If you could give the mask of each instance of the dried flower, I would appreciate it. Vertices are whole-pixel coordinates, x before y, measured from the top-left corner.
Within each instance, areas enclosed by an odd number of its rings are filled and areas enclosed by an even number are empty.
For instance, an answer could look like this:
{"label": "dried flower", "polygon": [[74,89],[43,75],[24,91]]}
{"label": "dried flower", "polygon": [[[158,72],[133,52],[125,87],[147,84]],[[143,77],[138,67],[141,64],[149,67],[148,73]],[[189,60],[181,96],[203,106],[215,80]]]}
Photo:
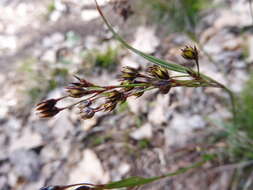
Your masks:
{"label": "dried flower", "polygon": [[126,68],[125,66],[121,72],[122,72],[121,78],[124,80],[131,81],[138,77],[139,73],[137,69],[127,66]]}
{"label": "dried flower", "polygon": [[197,46],[185,46],[182,50],[181,48],[182,54],[181,52],[182,57],[188,60],[196,60],[194,61],[198,60],[198,51],[196,47]]}
{"label": "dried flower", "polygon": [[92,83],[91,83],[84,79],[82,79],[76,76],[73,76],[80,82],[70,83],[74,86],[81,87],[89,87],[96,86]]}
{"label": "dried flower", "polygon": [[158,81],[154,83],[154,87],[155,85],[158,89],[159,87],[159,92],[163,94],[167,94],[170,90],[171,89],[171,85],[170,81],[164,80],[160,80],[162,81]]}
{"label": "dried flower", "polygon": [[117,106],[117,102],[108,102],[103,105],[104,111],[108,111],[109,112],[113,111],[116,107]]}
{"label": "dried flower", "polygon": [[51,108],[51,109],[38,112],[39,117],[42,118],[49,118],[53,117],[59,113],[62,109],[55,107]]}
{"label": "dried flower", "polygon": [[56,104],[58,100],[56,99],[49,99],[47,100],[42,102],[38,104],[37,103],[36,110],[39,111],[43,111],[52,109]]}
{"label": "dried flower", "polygon": [[170,78],[170,77],[169,73],[167,69],[163,67],[155,65],[156,66],[152,66],[147,69],[147,72],[152,76],[158,79],[162,79],[166,80]]}
{"label": "dried flower", "polygon": [[80,115],[81,119],[86,120],[92,118],[95,114],[95,110],[93,108],[89,107],[85,107],[84,109],[80,110]]}
{"label": "dried flower", "polygon": [[56,104],[59,99],[51,99],[44,101],[38,104],[37,103],[36,110],[37,111],[40,118],[49,118],[54,116],[59,113],[62,109],[55,107]]}
{"label": "dried flower", "polygon": [[106,94],[107,96],[107,98],[108,100],[113,102],[124,101],[125,99],[124,93],[120,92],[116,90],[114,90]]}
{"label": "dried flower", "polygon": [[69,86],[65,88],[68,90],[66,90],[69,94],[70,97],[77,98],[84,97],[82,96],[88,95],[93,93],[95,92],[81,87],[73,86]]}

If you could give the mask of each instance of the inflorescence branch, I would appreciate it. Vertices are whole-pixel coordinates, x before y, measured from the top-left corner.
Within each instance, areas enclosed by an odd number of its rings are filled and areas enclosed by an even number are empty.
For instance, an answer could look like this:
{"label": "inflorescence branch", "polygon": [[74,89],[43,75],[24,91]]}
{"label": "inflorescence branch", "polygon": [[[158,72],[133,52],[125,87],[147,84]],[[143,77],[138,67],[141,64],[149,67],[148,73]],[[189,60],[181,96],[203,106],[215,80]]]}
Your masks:
{"label": "inflorescence branch", "polygon": [[[99,111],[109,112],[113,111],[118,105],[123,103],[130,97],[141,97],[145,92],[156,89],[163,94],[167,94],[173,87],[222,87],[212,80],[209,80],[201,76],[199,72],[198,51],[196,47],[187,46],[182,49],[182,56],[187,60],[192,60],[196,63],[198,71],[197,72],[189,70],[188,74],[182,75],[176,75],[172,76],[167,68],[155,65],[148,67],[145,72],[140,72],[139,69],[128,67],[123,67],[120,77],[120,84],[111,86],[101,86],[92,83],[75,75],[77,82],[72,82],[69,86],[65,87],[67,95],[64,96],[57,99],[52,99],[46,100],[38,104],[36,108],[39,117],[44,118],[49,118],[53,117],[63,110],[72,108],[76,106],[79,108],[79,114],[82,119],[90,119]],[[61,108],[57,108],[56,103],[66,98],[80,99],[78,101],[68,106]]]}

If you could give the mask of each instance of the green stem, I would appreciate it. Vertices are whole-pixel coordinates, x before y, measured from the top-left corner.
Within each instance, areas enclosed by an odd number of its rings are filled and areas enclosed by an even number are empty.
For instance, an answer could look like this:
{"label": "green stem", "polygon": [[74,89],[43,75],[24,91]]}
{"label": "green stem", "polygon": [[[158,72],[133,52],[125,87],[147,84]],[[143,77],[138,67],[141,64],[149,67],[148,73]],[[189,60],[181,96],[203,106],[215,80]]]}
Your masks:
{"label": "green stem", "polygon": [[236,101],[235,96],[232,90],[231,90],[224,85],[217,81],[213,79],[210,79],[211,81],[215,83],[219,86],[224,90],[226,91],[229,96],[231,104],[233,117],[233,122],[236,127],[237,116],[236,111]]}

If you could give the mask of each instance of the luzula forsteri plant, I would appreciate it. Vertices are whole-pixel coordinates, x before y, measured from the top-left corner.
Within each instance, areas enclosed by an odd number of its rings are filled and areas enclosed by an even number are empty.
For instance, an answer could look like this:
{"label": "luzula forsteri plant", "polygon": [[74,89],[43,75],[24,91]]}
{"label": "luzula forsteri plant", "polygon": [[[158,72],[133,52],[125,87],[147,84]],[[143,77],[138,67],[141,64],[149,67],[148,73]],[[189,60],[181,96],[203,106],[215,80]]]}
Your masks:
{"label": "luzula forsteri plant", "polygon": [[[163,94],[167,94],[171,88],[180,86],[187,87],[193,87],[214,85],[201,80],[198,73],[190,73],[187,75],[179,75],[171,76],[166,68],[159,66],[155,65],[147,68],[146,72],[142,73],[138,69],[130,67],[124,67],[122,70],[120,79],[121,83],[120,85],[110,86],[100,86],[87,81],[76,76],[77,81],[66,87],[67,95],[57,99],[50,99],[42,102],[37,105],[37,110],[41,118],[49,118],[54,116],[63,110],[71,107],[76,106],[80,109],[80,115],[82,119],[89,119],[93,117],[96,112],[103,111],[107,111],[109,112],[114,110],[118,104],[125,102],[129,97],[133,96],[138,97],[142,96],[145,92],[153,89],[157,89]],[[196,63],[198,63],[198,52],[196,47],[185,47],[182,51],[182,56],[187,59],[191,59],[196,60]],[[64,108],[60,108],[56,107],[56,103],[61,100],[68,97],[78,99],[82,99],[71,105]],[[179,80],[180,77],[187,78],[185,77],[190,77],[190,79],[184,80]],[[103,102],[99,104],[97,102]]]}
{"label": "luzula forsteri plant", "polygon": [[[57,99],[50,99],[42,102],[37,105],[36,110],[41,118],[50,118],[62,111],[77,106],[79,110],[80,117],[83,119],[90,119],[98,112],[102,111],[107,112],[113,111],[117,105],[126,101],[130,97],[140,97],[147,91],[156,89],[163,94],[167,94],[173,87],[215,87],[224,89],[228,93],[231,98],[234,116],[235,118],[235,110],[233,94],[230,90],[220,83],[210,77],[200,73],[199,60],[199,52],[195,46],[185,46],[182,50],[182,57],[190,61],[194,61],[197,67],[197,71],[172,62],[168,62],[146,54],[129,45],[118,33],[116,33],[111,25],[104,16],[96,0],[95,2],[102,19],[118,41],[128,49],[154,64],[154,65],[147,68],[145,72],[140,72],[138,69],[130,67],[124,67],[121,72],[120,83],[119,85],[107,86],[101,86],[90,82],[76,76],[77,82],[72,83],[68,86],[66,88],[67,95],[64,96]],[[97,189],[95,190],[112,189],[126,187],[135,187],[156,181],[166,177],[176,176],[185,172],[191,169],[199,167],[208,161],[213,159],[213,155],[204,155],[201,161],[194,164],[188,167],[179,169],[176,172],[150,178],[135,177],[131,177],[123,180],[102,185],[96,185],[84,183],[65,186],[52,186],[41,188],[41,190],[66,190],[71,189],[80,190]],[[76,102],[68,106],[59,109],[55,104],[65,98],[71,98],[78,99]],[[172,75],[170,71],[182,74],[174,74]]]}

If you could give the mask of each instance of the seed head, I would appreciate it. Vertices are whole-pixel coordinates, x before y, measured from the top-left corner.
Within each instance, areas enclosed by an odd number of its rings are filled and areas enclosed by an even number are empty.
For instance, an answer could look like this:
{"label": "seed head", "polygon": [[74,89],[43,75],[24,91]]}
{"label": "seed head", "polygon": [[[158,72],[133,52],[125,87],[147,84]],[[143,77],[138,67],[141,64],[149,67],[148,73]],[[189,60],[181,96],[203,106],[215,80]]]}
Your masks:
{"label": "seed head", "polygon": [[196,46],[186,46],[182,49],[180,50],[182,51],[181,56],[187,60],[196,60],[194,61],[198,60],[198,51],[196,47]]}
{"label": "seed head", "polygon": [[110,92],[107,94],[107,99],[112,102],[124,101],[125,99],[124,93],[120,92],[116,90],[114,90]]}
{"label": "seed head", "polygon": [[117,106],[117,102],[111,102],[109,101],[107,102],[103,105],[104,111],[108,111],[109,112],[113,111],[116,107]]}
{"label": "seed head", "polygon": [[51,99],[44,101],[40,103],[36,106],[36,111],[37,111],[40,118],[49,118],[54,116],[59,113],[62,109],[60,109],[56,107],[55,106],[58,100],[56,99]]}
{"label": "seed head", "polygon": [[75,86],[69,86],[65,88],[67,89],[66,90],[70,97],[77,98],[84,97],[82,96],[88,95],[93,93],[94,91],[89,90],[81,87]]}
{"label": "seed head", "polygon": [[92,118],[95,114],[95,110],[93,108],[89,107],[85,107],[84,109],[80,110],[80,115],[81,119],[86,120]]}
{"label": "seed head", "polygon": [[37,103],[36,110],[39,111],[43,111],[52,109],[56,104],[58,100],[56,99],[50,99],[43,101],[44,102],[40,102],[38,105]]}
{"label": "seed head", "polygon": [[125,67],[124,67],[122,71],[120,72],[122,72],[121,77],[123,80],[131,81],[138,77],[139,74],[137,69],[127,66]]}
{"label": "seed head", "polygon": [[167,94],[170,90],[171,88],[171,82],[167,80],[161,80],[159,81],[154,81],[152,84],[159,89],[159,92],[163,94]]}
{"label": "seed head", "polygon": [[78,81],[79,82],[71,83],[71,84],[75,86],[82,87],[90,87],[94,86],[94,84],[87,81],[87,80],[79,78],[78,76],[74,76]]}
{"label": "seed head", "polygon": [[162,79],[166,80],[170,78],[170,76],[168,70],[166,68],[159,66],[156,65],[149,67],[147,70],[148,73],[152,76],[158,79]]}
{"label": "seed head", "polygon": [[55,107],[52,108],[47,110],[41,111],[38,112],[39,117],[42,118],[49,118],[53,117],[59,113],[61,110],[62,112],[62,109]]}

